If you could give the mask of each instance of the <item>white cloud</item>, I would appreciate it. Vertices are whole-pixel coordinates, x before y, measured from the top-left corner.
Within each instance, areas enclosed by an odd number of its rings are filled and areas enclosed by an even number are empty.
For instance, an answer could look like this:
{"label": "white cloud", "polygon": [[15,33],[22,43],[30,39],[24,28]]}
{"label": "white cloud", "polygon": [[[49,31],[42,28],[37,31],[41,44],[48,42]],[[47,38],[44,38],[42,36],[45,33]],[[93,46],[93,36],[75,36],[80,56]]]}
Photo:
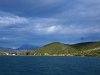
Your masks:
{"label": "white cloud", "polygon": [[2,16],[4,17],[0,17],[0,26],[3,25],[7,25],[18,24],[27,23],[28,21],[26,18],[17,16],[9,17],[11,16]]}
{"label": "white cloud", "polygon": [[47,32],[50,33],[56,32],[56,31],[60,29],[56,26],[51,26],[47,28]]}
{"label": "white cloud", "polygon": [[41,26],[37,25],[39,26],[35,26],[34,29],[36,33],[41,34],[48,34],[46,35],[51,34],[55,34],[55,33],[60,31],[62,29],[61,26],[57,25],[53,25],[47,26],[43,25],[45,26],[41,25],[43,26],[39,25]]}
{"label": "white cloud", "polygon": [[100,26],[96,25],[98,26],[90,26],[92,27],[86,26],[82,26],[72,25],[66,26],[68,25],[58,25],[44,26],[43,25],[41,26],[42,25],[38,26],[40,25],[33,27],[31,30],[33,29],[33,33],[35,33],[39,35],[47,35],[51,34],[56,35],[67,35],[65,36],[69,35],[67,36],[75,35],[76,36],[80,36],[84,35],[85,36],[90,34],[99,33],[100,31]]}
{"label": "white cloud", "polygon": [[26,24],[30,21],[29,20],[28,18],[18,16],[8,12],[0,11],[0,27],[2,27],[14,25],[22,24]]}
{"label": "white cloud", "polygon": [[[45,18],[36,18],[38,19],[33,18],[29,19],[31,18],[27,18],[27,25],[26,23],[22,25],[24,26],[19,28],[15,28],[11,31],[26,33],[24,32],[31,33],[32,33],[36,35],[64,35],[68,36],[66,35],[70,36],[73,35],[78,36],[91,34],[95,33],[99,33],[100,31],[100,26],[99,25],[95,25],[89,26],[91,25],[87,25],[79,24],[81,25],[73,24],[67,24],[63,25],[62,23],[59,23],[59,19]],[[20,19],[19,22],[17,20],[16,24],[17,22],[20,23],[24,23],[23,18],[22,21]],[[17,23],[16,25],[18,25]]]}
{"label": "white cloud", "polygon": [[78,25],[72,24],[74,25],[69,25],[55,24],[51,23],[47,25],[47,22],[46,24],[42,22],[40,25],[40,23],[36,23],[32,25],[29,25],[25,27],[18,29],[19,31],[24,32],[32,33],[36,35],[61,35],[72,36],[72,35],[80,37],[78,36],[84,36],[93,34],[98,33],[100,32],[100,26],[99,25],[95,25],[90,27],[91,26]]}
{"label": "white cloud", "polygon": [[[20,32],[23,33],[27,32],[28,33],[32,33],[36,35],[64,35],[69,36],[73,35],[78,36],[85,35],[89,34],[98,33],[100,32],[100,27],[99,25],[89,26],[91,25],[86,26],[86,24],[84,27],[84,24],[78,24],[80,25],[74,24],[64,24],[63,26],[62,21],[63,20],[52,18],[30,18],[22,17],[15,15],[11,16],[3,16],[1,17],[0,15],[0,28],[2,31],[2,27],[8,26],[15,25],[15,27],[11,29],[9,30],[13,32],[13,31],[17,33],[19,32],[20,34]],[[22,25],[22,27],[16,27],[18,25]],[[6,30],[8,29],[6,28],[5,28]],[[4,37],[3,39],[5,39]]]}

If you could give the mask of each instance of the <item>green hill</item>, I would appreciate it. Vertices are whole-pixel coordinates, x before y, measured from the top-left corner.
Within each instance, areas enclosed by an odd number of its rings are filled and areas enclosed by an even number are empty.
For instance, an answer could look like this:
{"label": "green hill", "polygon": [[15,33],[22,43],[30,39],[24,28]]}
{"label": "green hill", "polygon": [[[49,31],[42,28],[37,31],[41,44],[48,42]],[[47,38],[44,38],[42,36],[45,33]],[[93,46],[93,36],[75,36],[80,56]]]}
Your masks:
{"label": "green hill", "polygon": [[54,42],[49,44],[48,44],[34,51],[32,51],[31,55],[42,55],[45,56],[43,55],[50,56],[100,56],[100,42],[88,42],[76,44],[70,45],[58,42]]}

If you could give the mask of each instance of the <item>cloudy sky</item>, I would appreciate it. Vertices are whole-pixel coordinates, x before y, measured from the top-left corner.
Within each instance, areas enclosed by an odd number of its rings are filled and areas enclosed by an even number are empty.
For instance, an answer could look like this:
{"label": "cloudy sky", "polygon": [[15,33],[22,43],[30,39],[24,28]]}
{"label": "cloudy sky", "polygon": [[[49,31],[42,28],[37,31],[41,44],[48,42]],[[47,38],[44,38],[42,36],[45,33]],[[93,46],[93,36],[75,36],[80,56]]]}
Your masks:
{"label": "cloudy sky", "polygon": [[24,44],[40,45],[39,46],[52,42],[61,42],[70,44],[82,42],[95,41],[100,41],[100,0],[0,0],[0,46],[3,47],[10,47],[14,48]]}

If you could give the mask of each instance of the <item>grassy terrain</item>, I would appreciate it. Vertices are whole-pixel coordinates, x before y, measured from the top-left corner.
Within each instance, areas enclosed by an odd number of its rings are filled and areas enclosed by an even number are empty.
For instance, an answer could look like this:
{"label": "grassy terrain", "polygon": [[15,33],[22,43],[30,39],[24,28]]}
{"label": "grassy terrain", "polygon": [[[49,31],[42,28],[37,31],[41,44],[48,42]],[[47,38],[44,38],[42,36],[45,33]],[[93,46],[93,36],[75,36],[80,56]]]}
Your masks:
{"label": "grassy terrain", "polygon": [[82,43],[71,45],[61,43],[57,42],[53,42],[55,43],[51,43],[44,46],[32,52],[31,51],[31,55],[47,55],[48,56],[50,55],[53,56],[51,55],[58,56],[56,55],[61,56],[100,56],[100,42],[90,42]]}

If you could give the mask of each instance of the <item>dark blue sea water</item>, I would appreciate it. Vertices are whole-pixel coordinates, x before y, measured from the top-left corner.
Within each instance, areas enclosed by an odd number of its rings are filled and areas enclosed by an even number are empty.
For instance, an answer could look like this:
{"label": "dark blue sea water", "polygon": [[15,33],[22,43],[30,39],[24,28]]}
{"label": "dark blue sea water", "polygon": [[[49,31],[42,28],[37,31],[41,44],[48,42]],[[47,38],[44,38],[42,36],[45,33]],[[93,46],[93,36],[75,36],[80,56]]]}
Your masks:
{"label": "dark blue sea water", "polygon": [[41,56],[42,57],[36,56],[37,57],[33,56],[20,56],[16,57],[18,56],[13,57],[9,56],[1,56],[0,59],[0,75],[100,75],[100,58],[98,57],[43,57]]}

